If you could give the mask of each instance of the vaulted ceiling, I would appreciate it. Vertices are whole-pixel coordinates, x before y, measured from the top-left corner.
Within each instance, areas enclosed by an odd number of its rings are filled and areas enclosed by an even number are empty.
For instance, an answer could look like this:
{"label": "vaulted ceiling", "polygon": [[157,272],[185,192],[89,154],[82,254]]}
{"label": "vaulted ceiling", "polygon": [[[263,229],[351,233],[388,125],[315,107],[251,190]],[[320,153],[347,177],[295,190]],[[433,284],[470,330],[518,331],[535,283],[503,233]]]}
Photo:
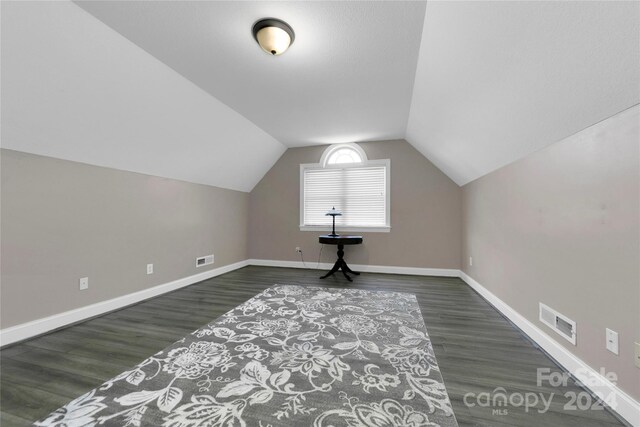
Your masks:
{"label": "vaulted ceiling", "polygon": [[[131,2],[85,1],[77,4],[142,48],[248,119],[288,147],[369,139],[391,139],[404,137],[411,99],[426,3],[410,2],[399,5],[392,2],[262,2],[200,1],[190,2],[168,1],[158,2],[136,1]],[[290,50],[280,57],[270,57],[258,48],[250,31],[254,22],[270,15],[287,21],[294,29],[296,36]]]}
{"label": "vaulted ceiling", "polygon": [[[352,2],[80,1],[68,2],[2,2],[2,147],[249,192],[287,147],[342,142],[405,138],[460,185],[557,141],[640,102],[640,2]],[[284,55],[272,58],[258,49],[249,30],[257,19],[273,15],[290,23],[296,32],[296,41]]]}

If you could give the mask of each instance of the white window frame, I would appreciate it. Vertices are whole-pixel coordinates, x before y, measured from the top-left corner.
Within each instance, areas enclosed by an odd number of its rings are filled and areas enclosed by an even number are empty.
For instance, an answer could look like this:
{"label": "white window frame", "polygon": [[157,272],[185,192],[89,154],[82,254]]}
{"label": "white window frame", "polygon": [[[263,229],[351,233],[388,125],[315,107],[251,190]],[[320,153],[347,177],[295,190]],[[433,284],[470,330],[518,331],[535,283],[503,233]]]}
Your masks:
{"label": "white window frame", "polygon": [[[304,225],[304,170],[339,169],[378,166],[385,166],[385,192],[386,196],[385,205],[385,212],[386,224],[382,226],[367,227],[363,226],[336,226],[336,231],[341,232],[390,232],[391,228],[390,221],[390,159],[368,160],[365,152],[358,144],[347,143],[343,144],[335,144],[328,147],[324,152],[319,163],[300,164],[300,182],[299,225],[300,231],[332,231],[332,227],[323,225]],[[348,147],[357,151],[363,160],[361,163],[346,163],[334,165],[327,165],[326,163],[331,154],[338,149]],[[329,206],[326,211],[330,210]]]}
{"label": "white window frame", "polygon": [[[364,150],[358,145],[354,143],[341,143],[331,145],[324,151],[321,157],[319,164],[324,167],[342,167],[350,165],[363,165],[368,162],[368,158]],[[353,150],[357,152],[362,160],[362,163],[353,163],[351,164],[343,163],[339,165],[327,165],[328,160],[334,152],[344,148],[348,148]]]}

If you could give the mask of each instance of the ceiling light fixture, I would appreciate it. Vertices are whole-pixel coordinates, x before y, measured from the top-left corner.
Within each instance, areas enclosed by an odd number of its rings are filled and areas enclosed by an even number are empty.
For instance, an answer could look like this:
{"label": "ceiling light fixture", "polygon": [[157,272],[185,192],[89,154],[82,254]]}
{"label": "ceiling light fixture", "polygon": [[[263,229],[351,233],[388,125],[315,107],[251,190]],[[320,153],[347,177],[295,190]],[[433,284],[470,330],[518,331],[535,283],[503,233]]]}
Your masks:
{"label": "ceiling light fixture", "polygon": [[266,52],[274,56],[284,53],[294,41],[295,35],[293,29],[285,22],[281,20],[273,18],[266,18],[260,20],[253,25],[252,32],[255,39],[262,49]]}

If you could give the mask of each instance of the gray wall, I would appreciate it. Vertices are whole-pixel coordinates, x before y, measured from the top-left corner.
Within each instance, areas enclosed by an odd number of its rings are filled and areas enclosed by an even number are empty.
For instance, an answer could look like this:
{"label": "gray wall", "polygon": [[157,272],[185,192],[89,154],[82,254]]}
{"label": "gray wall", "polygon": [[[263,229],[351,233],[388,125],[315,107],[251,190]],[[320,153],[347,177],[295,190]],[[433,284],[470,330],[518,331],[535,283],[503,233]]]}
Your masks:
{"label": "gray wall", "polygon": [[[242,260],[247,258],[248,193],[110,169],[2,149],[1,154],[1,291],[2,295],[0,324],[3,328],[127,294]],[[215,265],[195,269],[195,257],[215,253]],[[78,278],[89,276],[90,286],[88,290],[78,291]],[[146,263],[154,263],[154,274],[146,275]]]}
{"label": "gray wall", "polygon": [[[602,367],[617,374],[620,387],[636,398],[640,399],[640,370],[634,367],[633,343],[640,340],[640,302],[639,171],[640,107],[636,107],[479,179],[463,187],[463,270],[477,281],[595,369]],[[538,320],[538,302],[543,302],[577,322],[577,347],[573,346]],[[620,356],[605,350],[605,331],[607,327],[619,332]],[[473,267],[467,262],[473,256]]]}
{"label": "gray wall", "polygon": [[[460,188],[403,140],[361,143],[370,159],[391,158],[391,233],[364,233],[366,244],[346,249],[350,263],[440,268],[460,268],[594,368],[603,367],[618,374],[620,387],[640,399],[640,372],[633,364],[633,341],[640,341],[640,321],[639,136],[640,108],[635,108]],[[7,327],[126,294],[248,258],[299,261],[294,247],[301,246],[307,262],[314,265],[318,258],[317,232],[299,231],[299,164],[318,162],[325,147],[289,148],[250,194],[5,150],[1,150],[1,328]],[[537,320],[538,301],[542,301],[578,322],[578,345],[574,347]],[[608,327],[620,332],[620,357],[605,351],[604,329]],[[200,269],[193,267],[196,256],[216,254],[216,264]],[[90,290],[78,291],[78,278],[90,276]],[[322,262],[332,262],[336,257],[333,248],[322,253]],[[145,264],[154,262],[155,274],[146,276]],[[473,256],[473,266],[468,265],[468,257]]]}
{"label": "gray wall", "polygon": [[[359,143],[370,159],[391,159],[391,231],[387,233],[363,233],[365,244],[346,248],[346,258],[349,263],[355,264],[460,269],[461,241],[461,189],[422,155],[404,140]],[[301,246],[307,265],[315,266],[319,256],[318,231],[299,231],[299,201],[300,195],[299,168],[301,163],[318,163],[326,146],[289,148],[253,190],[250,196],[250,258],[299,261],[300,257],[295,251],[295,247]],[[335,247],[326,247],[322,254],[322,262],[335,262]]]}

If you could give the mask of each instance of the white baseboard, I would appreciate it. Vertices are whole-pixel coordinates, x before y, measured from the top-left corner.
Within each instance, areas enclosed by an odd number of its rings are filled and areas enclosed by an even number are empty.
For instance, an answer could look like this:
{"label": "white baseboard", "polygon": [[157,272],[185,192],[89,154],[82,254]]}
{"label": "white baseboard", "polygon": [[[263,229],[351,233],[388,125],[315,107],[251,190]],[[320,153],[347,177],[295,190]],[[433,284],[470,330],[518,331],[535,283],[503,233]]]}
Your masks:
{"label": "white baseboard", "polygon": [[[166,293],[249,265],[301,268],[308,268],[313,266],[305,267],[302,262],[292,261],[279,261],[251,259],[209,270],[187,277],[136,292],[86,306],[14,326],[0,330],[0,347],[30,338],[81,321]],[[399,267],[353,265],[354,269],[365,272],[443,276],[458,277],[458,270]],[[317,267],[324,270],[330,269],[334,264],[322,263]]]}
{"label": "white baseboard", "polygon": [[[398,274],[425,276],[434,276],[459,277],[460,271],[456,269],[424,268],[408,267],[370,265],[350,264],[350,268],[356,271],[361,272],[375,273]],[[333,267],[333,263],[318,263],[313,261],[304,263],[300,261],[268,260],[257,259],[249,259],[248,262],[251,265],[261,266],[280,267],[307,269],[329,270]]]}
{"label": "white baseboard", "polygon": [[248,261],[244,260],[236,263],[227,265],[146,289],[76,309],[28,322],[0,330],[0,347],[23,340],[105,313],[172,291],[243,267],[248,265]]}
{"label": "white baseboard", "polygon": [[598,372],[581,360],[535,325],[528,320],[491,292],[461,270],[459,277],[517,326],[569,372],[596,395],[602,399],[615,396],[614,402],[610,407],[633,426],[640,426],[640,403],[634,399]]}

